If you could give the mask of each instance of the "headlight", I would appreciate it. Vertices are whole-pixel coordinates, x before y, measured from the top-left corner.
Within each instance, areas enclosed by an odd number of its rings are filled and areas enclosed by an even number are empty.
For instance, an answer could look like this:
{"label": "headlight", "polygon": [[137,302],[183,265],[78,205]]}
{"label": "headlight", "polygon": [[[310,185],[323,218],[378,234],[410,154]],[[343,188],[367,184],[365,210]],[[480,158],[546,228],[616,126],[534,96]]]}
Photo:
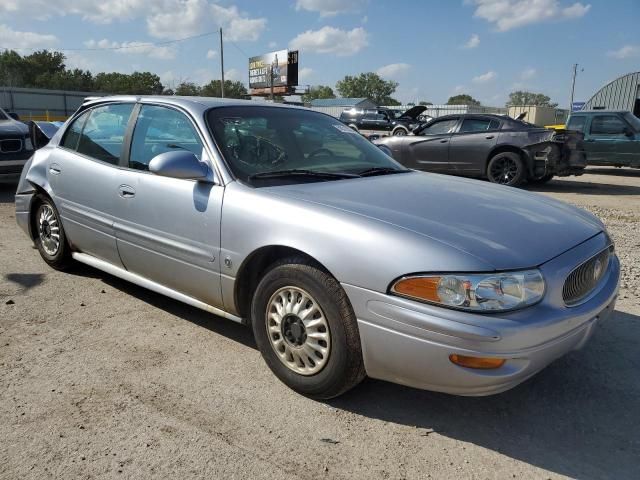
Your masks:
{"label": "headlight", "polygon": [[538,270],[527,271],[479,274],[460,274],[418,275],[402,278],[391,285],[391,292],[397,295],[446,307],[481,312],[492,312],[519,309],[536,303],[543,297],[545,288],[544,279]]}

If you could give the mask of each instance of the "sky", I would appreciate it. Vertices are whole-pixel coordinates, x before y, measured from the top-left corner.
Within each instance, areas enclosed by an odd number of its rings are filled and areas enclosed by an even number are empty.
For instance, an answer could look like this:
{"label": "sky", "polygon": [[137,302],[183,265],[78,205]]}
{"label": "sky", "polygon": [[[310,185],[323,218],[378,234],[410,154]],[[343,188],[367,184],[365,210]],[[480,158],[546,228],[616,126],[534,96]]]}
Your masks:
{"label": "sky", "polygon": [[640,0],[401,0],[76,0],[61,2],[50,0],[0,0],[0,49],[17,49],[22,55],[41,48],[65,51],[67,66],[99,71],[150,71],[158,74],[165,85],[174,86],[184,80],[201,84],[220,78],[219,38],[214,34],[174,43],[157,44],[211,32],[223,27],[224,37],[225,78],[248,83],[248,57],[280,49],[299,49],[300,85],[333,85],[345,76],[371,71],[400,83],[394,97],[404,103],[424,100],[437,104],[458,93],[468,93],[488,106],[503,106],[511,91],[522,89],[543,93],[565,108],[569,103],[573,63],[579,63],[575,101],[586,101],[603,85],[622,74],[640,70]]}

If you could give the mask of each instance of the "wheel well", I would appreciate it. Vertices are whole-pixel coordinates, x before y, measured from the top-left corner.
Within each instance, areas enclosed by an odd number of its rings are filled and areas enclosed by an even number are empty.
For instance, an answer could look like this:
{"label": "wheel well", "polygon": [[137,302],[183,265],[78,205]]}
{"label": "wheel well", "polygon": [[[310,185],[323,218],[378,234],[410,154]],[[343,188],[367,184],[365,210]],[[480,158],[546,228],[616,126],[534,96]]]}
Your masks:
{"label": "wheel well", "polygon": [[42,195],[50,198],[46,191],[41,187],[32,183],[35,192],[33,197],[31,203],[29,210],[29,231],[32,241],[36,239],[37,226],[36,225],[35,211],[40,203],[38,199],[38,195]]}
{"label": "wheel well", "polygon": [[497,147],[489,153],[484,166],[483,173],[486,177],[487,173],[488,164],[491,159],[498,154],[508,152],[515,153],[519,155],[523,162],[527,171],[527,173],[531,174],[531,164],[530,166],[527,158],[522,149],[512,145],[502,145]]}
{"label": "wheel well", "polygon": [[260,280],[271,265],[281,260],[293,257],[304,258],[314,263],[325,272],[329,273],[327,269],[315,259],[309,255],[299,250],[290,247],[274,245],[263,247],[253,252],[243,263],[240,268],[236,277],[234,297],[236,307],[241,317],[245,318],[249,318],[250,306],[251,300]]}
{"label": "wheel well", "polygon": [[406,126],[402,125],[397,125],[392,131],[392,133],[396,131],[401,129],[408,133],[409,131],[409,130]]}

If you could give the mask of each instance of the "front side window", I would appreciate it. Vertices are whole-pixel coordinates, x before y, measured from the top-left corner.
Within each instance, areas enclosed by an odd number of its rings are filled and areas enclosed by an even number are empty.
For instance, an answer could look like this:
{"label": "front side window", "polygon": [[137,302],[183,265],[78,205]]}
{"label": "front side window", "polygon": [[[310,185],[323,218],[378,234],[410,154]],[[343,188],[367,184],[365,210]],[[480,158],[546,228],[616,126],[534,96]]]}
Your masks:
{"label": "front side window", "polygon": [[591,125],[590,133],[594,135],[623,135],[625,130],[626,124],[618,117],[614,115],[597,115],[593,117]]}
{"label": "front side window", "polygon": [[440,120],[432,123],[425,128],[419,133],[422,135],[429,135],[444,134],[451,133],[455,127],[458,121],[457,117],[452,119]]}
{"label": "front side window", "polygon": [[583,131],[584,125],[585,125],[586,117],[584,116],[571,116],[567,124],[567,129],[572,130]]}
{"label": "front side window", "polygon": [[386,168],[394,170],[405,170],[391,158],[352,129],[332,117],[307,110],[286,108],[239,106],[213,108],[208,113],[208,123],[218,146],[236,177],[252,183],[255,175],[290,170],[300,170],[355,177],[362,172],[375,168]]}
{"label": "front side window", "polygon": [[187,150],[192,152],[198,159],[202,159],[203,151],[203,145],[198,134],[190,120],[182,113],[171,108],[152,105],[143,105],[141,109],[134,129],[129,161],[129,168],[146,171],[151,160],[159,154],[176,150]]}
{"label": "front side window", "polygon": [[125,132],[134,104],[111,104],[92,109],[82,131],[78,144],[77,151],[92,158],[114,165],[118,165],[123,148]]}
{"label": "front side window", "polygon": [[61,142],[60,146],[73,150],[77,150],[78,143],[84,124],[90,113],[90,111],[86,111],[81,115],[77,118],[71,124],[67,129]]}

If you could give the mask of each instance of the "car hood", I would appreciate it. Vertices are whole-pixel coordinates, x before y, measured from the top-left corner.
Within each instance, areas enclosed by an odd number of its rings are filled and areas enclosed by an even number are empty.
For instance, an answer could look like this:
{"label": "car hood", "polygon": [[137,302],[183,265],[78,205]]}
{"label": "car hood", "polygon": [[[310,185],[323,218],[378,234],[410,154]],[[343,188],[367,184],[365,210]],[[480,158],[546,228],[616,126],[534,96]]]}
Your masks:
{"label": "car hood", "polygon": [[11,120],[4,120],[0,122],[0,135],[4,136],[9,135],[17,135],[15,134],[24,135],[29,133],[28,127],[25,124]]}
{"label": "car hood", "polygon": [[271,192],[278,195],[323,205],[386,223],[424,236],[476,257],[498,270],[528,268],[540,265],[603,231],[604,227],[596,217],[582,210],[537,194],[479,181],[419,172],[297,185],[267,187]]}
{"label": "car hood", "polygon": [[427,109],[427,107],[422,105],[418,105],[413,107],[402,113],[402,115],[398,118],[410,119],[415,120],[422,113]]}

